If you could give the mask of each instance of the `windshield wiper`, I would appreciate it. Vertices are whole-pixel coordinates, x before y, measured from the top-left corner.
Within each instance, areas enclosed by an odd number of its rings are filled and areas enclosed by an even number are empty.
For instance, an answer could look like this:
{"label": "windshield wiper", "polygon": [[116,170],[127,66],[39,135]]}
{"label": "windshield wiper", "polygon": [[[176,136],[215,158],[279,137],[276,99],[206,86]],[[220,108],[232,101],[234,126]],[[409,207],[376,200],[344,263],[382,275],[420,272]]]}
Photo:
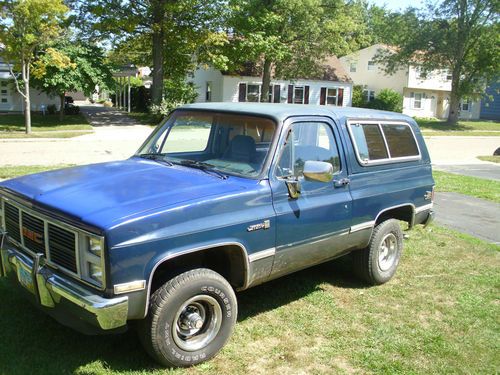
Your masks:
{"label": "windshield wiper", "polygon": [[138,157],[150,160],[158,161],[156,162],[162,163],[168,166],[172,166],[174,164],[164,159],[166,155],[167,154],[157,153],[143,153],[145,154],[141,154],[137,155]]}
{"label": "windshield wiper", "polygon": [[186,159],[184,159],[179,162],[180,165],[196,168],[206,172],[209,173],[211,172],[215,174],[219,177],[224,180],[228,178],[229,177],[216,169],[214,165],[207,163],[194,160]]}

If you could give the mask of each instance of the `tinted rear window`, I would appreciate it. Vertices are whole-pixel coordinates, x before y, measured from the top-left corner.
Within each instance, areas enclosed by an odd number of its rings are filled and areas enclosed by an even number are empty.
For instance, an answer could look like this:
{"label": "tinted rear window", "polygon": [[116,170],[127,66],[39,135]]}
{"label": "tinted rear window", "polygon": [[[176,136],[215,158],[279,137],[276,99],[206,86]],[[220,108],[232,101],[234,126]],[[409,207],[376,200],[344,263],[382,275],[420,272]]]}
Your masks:
{"label": "tinted rear window", "polygon": [[419,154],[418,148],[415,139],[411,130],[410,126],[402,124],[382,124],[383,132],[384,132],[389,149],[392,158],[401,157],[414,156],[418,156]]}
{"label": "tinted rear window", "polygon": [[359,156],[361,160],[376,160],[389,158],[387,152],[383,138],[379,128],[378,124],[355,124],[351,127],[354,140],[358,148]]}

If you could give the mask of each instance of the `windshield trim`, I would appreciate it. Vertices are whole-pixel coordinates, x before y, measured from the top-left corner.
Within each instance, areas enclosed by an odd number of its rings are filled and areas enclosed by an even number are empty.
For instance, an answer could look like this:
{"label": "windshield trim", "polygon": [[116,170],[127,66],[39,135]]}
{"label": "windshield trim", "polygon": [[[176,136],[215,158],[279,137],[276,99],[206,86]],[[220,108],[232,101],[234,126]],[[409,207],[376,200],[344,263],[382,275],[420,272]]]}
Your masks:
{"label": "windshield trim", "polygon": [[253,180],[264,180],[269,178],[269,169],[273,159],[276,147],[279,141],[281,129],[283,122],[278,118],[264,114],[258,114],[251,112],[228,110],[213,109],[185,108],[181,107],[173,111],[163,120],[159,124],[155,129],[140,147],[133,156],[138,157],[142,154],[139,152],[145,148],[151,141],[164,131],[167,131],[166,138],[167,138],[173,124],[173,120],[184,112],[193,112],[223,114],[227,114],[256,117],[271,120],[275,126],[275,130],[271,140],[268,152],[262,164],[261,169],[258,174],[254,176],[250,176],[231,171],[229,171],[218,169],[219,172],[232,176]]}

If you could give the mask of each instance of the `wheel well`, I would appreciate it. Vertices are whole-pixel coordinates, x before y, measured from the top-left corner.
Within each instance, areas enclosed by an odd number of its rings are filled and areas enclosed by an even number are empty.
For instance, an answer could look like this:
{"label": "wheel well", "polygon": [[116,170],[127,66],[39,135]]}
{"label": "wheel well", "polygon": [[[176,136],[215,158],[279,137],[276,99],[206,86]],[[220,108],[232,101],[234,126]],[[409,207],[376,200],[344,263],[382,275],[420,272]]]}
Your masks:
{"label": "wheel well", "polygon": [[398,207],[390,209],[384,211],[377,217],[376,221],[375,226],[386,220],[391,219],[396,219],[407,222],[409,227],[412,227],[413,223],[414,213],[414,208],[410,205],[406,205],[404,206]]}
{"label": "wheel well", "polygon": [[237,288],[244,287],[248,270],[247,271],[246,251],[237,245],[225,245],[193,252],[186,254],[167,260],[159,265],[155,271],[151,281],[152,284],[150,293],[152,293],[167,281],[183,272],[196,268],[205,268],[210,269],[222,275],[233,287]]}

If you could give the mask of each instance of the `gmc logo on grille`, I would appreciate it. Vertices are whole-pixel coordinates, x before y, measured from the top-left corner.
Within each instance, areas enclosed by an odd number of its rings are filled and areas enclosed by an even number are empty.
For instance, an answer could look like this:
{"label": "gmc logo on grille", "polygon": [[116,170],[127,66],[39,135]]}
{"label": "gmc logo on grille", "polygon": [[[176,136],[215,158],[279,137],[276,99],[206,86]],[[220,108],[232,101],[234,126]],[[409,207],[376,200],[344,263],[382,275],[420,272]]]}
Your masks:
{"label": "gmc logo on grille", "polygon": [[43,246],[43,235],[39,233],[33,231],[25,227],[22,227],[22,232],[24,237],[29,239],[39,244],[42,244]]}

